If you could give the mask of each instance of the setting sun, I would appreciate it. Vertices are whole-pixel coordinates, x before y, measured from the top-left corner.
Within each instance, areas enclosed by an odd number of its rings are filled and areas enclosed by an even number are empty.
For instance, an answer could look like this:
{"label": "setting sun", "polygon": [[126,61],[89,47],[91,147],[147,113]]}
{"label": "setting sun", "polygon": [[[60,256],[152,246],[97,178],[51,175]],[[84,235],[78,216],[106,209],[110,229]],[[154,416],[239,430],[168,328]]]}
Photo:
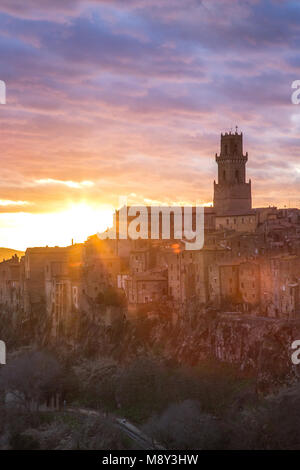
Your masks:
{"label": "setting sun", "polygon": [[[70,203],[64,210],[55,213],[35,214],[22,212],[20,213],[4,213],[0,214],[0,224],[2,239],[2,245],[9,247],[11,246],[17,249],[23,250],[30,246],[42,246],[46,245],[53,246],[63,246],[71,244],[72,239],[76,243],[85,241],[89,235],[95,234],[99,231],[104,231],[107,227],[112,225],[113,217],[113,209],[106,206],[99,206],[84,202],[76,204]],[[12,239],[12,233],[16,234]]]}

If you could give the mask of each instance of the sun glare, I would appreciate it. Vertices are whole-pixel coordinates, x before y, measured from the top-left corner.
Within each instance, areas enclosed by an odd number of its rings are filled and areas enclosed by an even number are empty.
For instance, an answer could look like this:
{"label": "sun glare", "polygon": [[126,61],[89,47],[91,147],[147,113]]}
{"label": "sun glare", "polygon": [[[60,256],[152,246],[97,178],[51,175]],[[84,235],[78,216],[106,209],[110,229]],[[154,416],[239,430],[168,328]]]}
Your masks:
{"label": "sun glare", "polygon": [[23,213],[4,213],[0,214],[1,243],[2,246],[23,250],[28,247],[37,246],[65,246],[71,244],[72,238],[75,243],[84,242],[88,236],[103,231],[108,227],[112,225],[113,219],[113,209],[106,206],[98,206],[83,202],[81,203],[68,205],[64,210],[58,212],[42,214]]}

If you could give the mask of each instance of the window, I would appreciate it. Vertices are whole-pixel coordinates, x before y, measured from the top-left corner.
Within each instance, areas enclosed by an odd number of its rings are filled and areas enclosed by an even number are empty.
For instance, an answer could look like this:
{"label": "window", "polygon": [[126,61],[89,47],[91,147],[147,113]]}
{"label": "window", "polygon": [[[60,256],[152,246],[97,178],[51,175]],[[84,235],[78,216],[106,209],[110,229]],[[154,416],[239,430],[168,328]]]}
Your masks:
{"label": "window", "polygon": [[78,290],[76,286],[74,286],[73,289],[73,302],[75,307],[78,308]]}

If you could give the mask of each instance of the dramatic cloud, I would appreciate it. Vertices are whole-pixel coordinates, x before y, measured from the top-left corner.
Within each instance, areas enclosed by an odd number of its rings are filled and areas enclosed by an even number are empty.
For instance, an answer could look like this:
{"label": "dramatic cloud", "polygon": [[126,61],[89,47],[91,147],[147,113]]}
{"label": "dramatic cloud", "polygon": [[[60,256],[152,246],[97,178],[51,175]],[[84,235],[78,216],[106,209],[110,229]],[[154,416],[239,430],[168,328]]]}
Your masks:
{"label": "dramatic cloud", "polygon": [[5,214],[26,213],[34,216],[62,210],[70,204],[117,205],[120,195],[134,194],[135,203],[152,200],[171,203],[199,201],[206,204],[212,202],[213,180],[216,176],[215,153],[219,151],[219,133],[237,126],[244,132],[245,148],[249,153],[248,174],[252,179],[254,204],[299,205],[299,150],[300,107],[291,104],[291,83],[300,77],[300,4],[295,1],[261,0],[163,0],[46,0],[37,5],[37,1],[3,0],[0,6],[0,78],[7,84],[7,104],[0,107],[1,144],[0,204],[1,220],[0,246],[5,243],[1,239],[5,225]]}
{"label": "dramatic cloud", "polygon": [[75,182],[73,181],[62,181],[49,178],[47,179],[41,179],[36,181],[37,184],[46,185],[48,184],[53,185],[62,185],[66,186],[70,188],[74,188],[78,189],[86,187],[90,187],[94,185],[94,183],[90,181]]}

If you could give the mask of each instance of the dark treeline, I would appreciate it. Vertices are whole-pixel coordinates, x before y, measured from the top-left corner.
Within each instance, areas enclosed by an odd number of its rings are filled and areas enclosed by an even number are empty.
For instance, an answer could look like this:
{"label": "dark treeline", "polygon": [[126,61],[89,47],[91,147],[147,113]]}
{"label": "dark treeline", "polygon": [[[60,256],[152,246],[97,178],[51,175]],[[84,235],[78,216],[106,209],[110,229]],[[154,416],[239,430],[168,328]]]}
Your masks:
{"label": "dark treeline", "polygon": [[[233,367],[209,362],[190,369],[149,357],[139,357],[122,366],[110,358],[89,360],[83,359],[72,365],[60,362],[54,355],[44,351],[27,351],[17,354],[0,371],[0,386],[2,397],[0,409],[0,449],[129,449],[137,446],[116,425],[116,418],[121,417],[133,422],[148,436],[168,449],[299,449],[298,427],[300,422],[300,390],[298,385],[279,391],[275,397],[261,397],[257,395],[254,380],[250,377],[241,376]],[[59,397],[60,408],[53,410],[44,406],[54,397]]]}

